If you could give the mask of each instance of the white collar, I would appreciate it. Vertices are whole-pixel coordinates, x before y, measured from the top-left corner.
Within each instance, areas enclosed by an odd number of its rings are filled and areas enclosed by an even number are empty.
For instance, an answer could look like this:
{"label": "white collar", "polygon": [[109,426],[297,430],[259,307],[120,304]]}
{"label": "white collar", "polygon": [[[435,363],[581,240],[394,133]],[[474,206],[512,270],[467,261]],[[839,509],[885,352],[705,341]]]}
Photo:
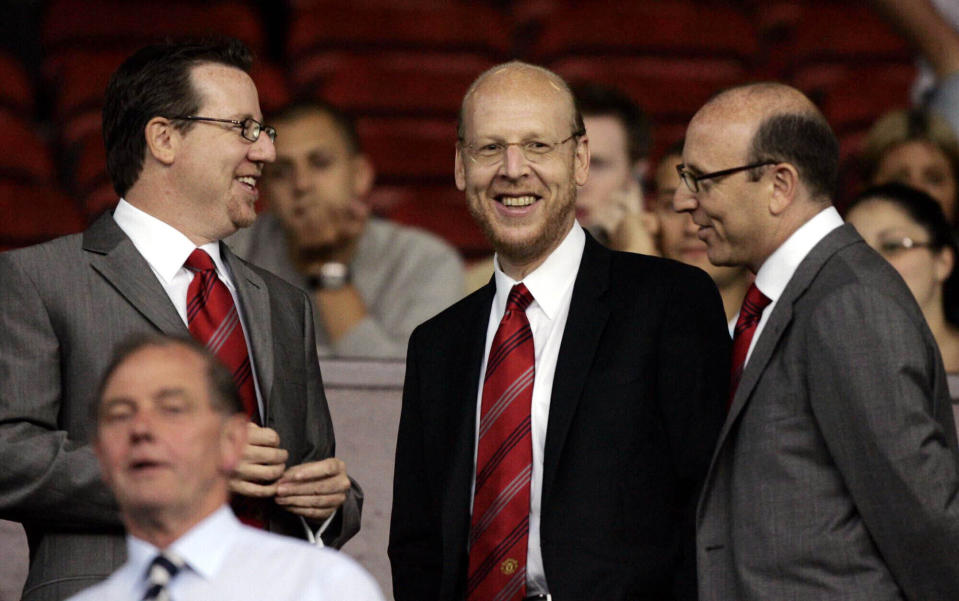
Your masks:
{"label": "white collar", "polygon": [[[544,262],[522,280],[534,298],[534,303],[538,304],[549,319],[553,319],[560,310],[565,292],[575,282],[585,245],[585,233],[581,226],[575,221],[562,243],[548,256]],[[504,313],[509,292],[517,282],[501,271],[498,256],[494,262],[494,273],[496,292],[493,303],[498,315]]]}
{"label": "white collar", "polygon": [[[184,234],[165,222],[138,208],[121,198],[113,214],[113,219],[121,229],[130,239],[138,251],[163,281],[168,284],[183,266],[186,260],[196,247]],[[219,241],[204,244],[200,247],[210,255],[222,280],[229,274],[221,257]]]}
{"label": "white collar", "polygon": [[843,225],[843,220],[834,206],[828,206],[800,227],[765,260],[756,275],[755,286],[773,302],[779,299],[799,265],[816,245],[833,230]]}
{"label": "white collar", "polygon": [[[233,542],[243,526],[235,516],[227,505],[224,505],[204,519],[171,544],[169,549],[185,560],[189,568],[208,581],[212,579],[221,567],[228,553],[233,548]],[[153,559],[161,550],[150,543],[128,534],[127,541],[128,561],[138,579],[143,576]]]}

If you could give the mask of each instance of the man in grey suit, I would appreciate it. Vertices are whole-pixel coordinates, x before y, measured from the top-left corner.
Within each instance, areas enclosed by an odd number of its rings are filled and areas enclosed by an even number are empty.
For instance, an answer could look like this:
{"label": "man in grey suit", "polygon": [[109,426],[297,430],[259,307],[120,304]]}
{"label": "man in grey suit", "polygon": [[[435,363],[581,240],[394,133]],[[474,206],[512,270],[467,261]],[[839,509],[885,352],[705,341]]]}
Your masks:
{"label": "man in grey suit", "polygon": [[[697,511],[697,562],[701,600],[955,600],[959,594],[959,485],[955,434],[943,366],[934,340],[904,282],[840,217],[830,201],[837,180],[838,144],[825,119],[804,95],[782,84],[757,84],[723,92],[700,110],[689,123],[680,170],[684,183],[674,195],[675,209],[691,213],[714,265],[745,265],[756,274],[756,293],[748,293],[742,314],[759,314],[751,345],[741,346],[746,359],[711,465]],[[734,367],[737,345],[752,328],[741,316],[734,344]]]}
{"label": "man in grey suit", "polygon": [[237,41],[170,43],[144,48],[125,61],[112,78],[106,93],[103,127],[109,172],[121,201],[113,213],[104,215],[85,232],[0,256],[0,517],[24,522],[31,549],[31,565],[23,599],[61,599],[105,577],[124,561],[125,549],[115,500],[102,483],[89,443],[93,434],[89,417],[97,381],[116,343],[134,333],[148,330],[188,336],[187,294],[194,276],[184,262],[199,249],[207,254],[233,301],[252,367],[259,424],[249,423],[248,443],[229,486],[235,496],[260,498],[262,523],[274,531],[310,539],[319,536],[337,547],[358,530],[361,497],[334,453],[333,433],[316,357],[311,305],[305,294],[276,277],[235,257],[219,240],[254,221],[257,183],[264,164],[274,159],[273,128],[263,125],[255,86],[246,72],[251,63],[250,51]]}

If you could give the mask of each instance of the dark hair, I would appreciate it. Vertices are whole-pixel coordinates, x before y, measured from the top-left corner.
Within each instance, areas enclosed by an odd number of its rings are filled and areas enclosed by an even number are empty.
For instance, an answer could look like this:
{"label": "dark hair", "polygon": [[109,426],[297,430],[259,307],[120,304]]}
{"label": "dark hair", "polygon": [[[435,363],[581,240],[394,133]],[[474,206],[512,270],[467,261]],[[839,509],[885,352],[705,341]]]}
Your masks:
{"label": "dark hair", "polygon": [[93,405],[93,419],[99,421],[99,411],[106,386],[113,375],[131,356],[147,348],[161,348],[177,346],[183,347],[195,353],[205,364],[212,408],[216,411],[227,415],[246,412],[230,371],[202,344],[191,337],[166,335],[152,332],[135,334],[120,342],[114,349],[109,363],[98,385],[96,399]]}
{"label": "dark hair", "polygon": [[639,105],[619,89],[595,83],[581,83],[572,85],[572,90],[578,111],[585,116],[608,116],[616,118],[621,122],[626,133],[628,157],[632,163],[648,157],[651,143],[651,127],[649,118]]}
{"label": "dark hair", "polygon": [[[879,200],[889,202],[904,211],[912,221],[924,229],[930,238],[929,242],[932,249],[938,251],[947,247],[951,249],[955,260],[959,260],[959,250],[954,232],[947,220],[940,204],[927,193],[898,182],[892,182],[867,188],[856,196],[845,209],[847,214],[856,206],[868,200]],[[959,268],[955,266],[943,285],[943,306],[946,320],[954,326],[959,327]]]}
{"label": "dark hair", "polygon": [[361,154],[362,148],[355,120],[352,115],[324,100],[312,99],[303,99],[295,101],[268,115],[268,121],[274,123],[278,121],[298,118],[313,113],[319,113],[330,118],[342,137],[351,155]]}
{"label": "dark hair", "polygon": [[[107,160],[107,169],[117,194],[123,197],[139,178],[143,164],[146,146],[144,131],[147,124],[152,118],[159,116],[169,117],[195,114],[200,108],[201,99],[190,78],[192,67],[202,63],[217,63],[247,71],[252,63],[252,53],[242,42],[231,38],[171,41],[144,47],[126,59],[111,77],[106,90],[102,118],[102,127]],[[194,123],[188,121],[177,121],[173,125],[182,131],[188,131]]]}
{"label": "dark hair", "polygon": [[[802,179],[814,198],[833,198],[836,192],[838,179],[839,147],[838,140],[824,118],[815,113],[783,113],[772,115],[761,122],[751,142],[748,161],[754,163],[770,160],[790,163],[796,167]],[[752,176],[758,180],[758,168]]]}

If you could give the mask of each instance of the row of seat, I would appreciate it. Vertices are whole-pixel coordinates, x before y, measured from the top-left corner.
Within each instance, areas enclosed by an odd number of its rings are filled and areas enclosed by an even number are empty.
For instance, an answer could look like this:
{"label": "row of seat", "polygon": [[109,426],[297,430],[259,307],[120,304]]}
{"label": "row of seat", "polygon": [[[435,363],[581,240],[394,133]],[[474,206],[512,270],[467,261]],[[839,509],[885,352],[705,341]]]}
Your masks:
{"label": "row of seat", "polygon": [[[290,26],[283,47],[288,60],[280,65],[258,59],[253,74],[266,113],[301,95],[327,99],[358,115],[361,139],[378,169],[381,198],[403,197],[403,202],[374,202],[386,213],[397,207],[395,218],[427,221],[443,213],[413,208],[422,195],[450,190],[455,117],[463,92],[479,72],[516,53],[550,67],[570,79],[614,84],[633,96],[651,115],[655,125],[654,158],[681,136],[689,116],[718,89],[754,79],[784,78],[808,92],[821,106],[842,139],[845,158],[854,154],[865,127],[881,112],[904,105],[915,69],[902,41],[860,3],[815,3],[807,1],[746,2],[740,5],[689,0],[665,0],[644,3],[562,0],[503,3],[361,0],[349,4],[327,0],[303,0],[287,5]],[[22,151],[0,157],[0,179],[20,185],[62,183],[82,218],[88,220],[116,202],[106,172],[100,129],[100,110],[107,79],[130,50],[146,40],[174,32],[192,34],[216,31],[241,38],[262,55],[269,44],[262,25],[264,6],[236,0],[201,3],[176,0],[130,3],[119,0],[53,0],[47,8],[40,33],[45,51],[40,77],[50,96],[49,111],[38,124],[33,83],[22,63],[0,52],[0,139]],[[447,236],[469,253],[482,237],[449,231]],[[441,205],[466,214],[461,202]],[[89,15],[112,15],[92,23]],[[437,219],[439,229],[453,220]]]}

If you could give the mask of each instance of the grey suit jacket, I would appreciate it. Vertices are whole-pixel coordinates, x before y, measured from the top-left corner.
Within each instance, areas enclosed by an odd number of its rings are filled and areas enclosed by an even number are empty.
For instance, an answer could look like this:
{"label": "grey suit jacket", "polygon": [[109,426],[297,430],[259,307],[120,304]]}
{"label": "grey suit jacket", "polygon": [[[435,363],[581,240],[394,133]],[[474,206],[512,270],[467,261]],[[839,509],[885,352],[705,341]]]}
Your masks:
{"label": "grey suit jacket", "polygon": [[[125,560],[125,545],[114,499],[100,480],[98,464],[88,444],[95,429],[90,415],[97,384],[116,343],[139,330],[190,335],[152,270],[108,213],[84,233],[60,238],[41,245],[0,254],[0,517],[24,522],[30,545],[30,572],[24,592],[24,600],[61,599],[104,578]],[[311,306],[305,294],[267,272],[243,262],[221,244],[224,259],[230,267],[249,331],[253,360],[265,407],[266,425],[276,429],[289,455],[289,465],[325,458],[334,454],[334,436],[316,357]],[[355,490],[345,504],[331,544],[339,546],[358,530],[362,496]],[[300,519],[276,507],[270,518],[270,530],[302,537],[305,533]]]}
{"label": "grey suit jacket", "polygon": [[800,600],[954,600],[959,598],[959,473],[957,469],[956,438],[943,366],[934,340],[913,297],[897,273],[846,224],[826,236],[802,262],[773,309],[748,362],[715,451],[697,511],[697,558],[701,601]]}

